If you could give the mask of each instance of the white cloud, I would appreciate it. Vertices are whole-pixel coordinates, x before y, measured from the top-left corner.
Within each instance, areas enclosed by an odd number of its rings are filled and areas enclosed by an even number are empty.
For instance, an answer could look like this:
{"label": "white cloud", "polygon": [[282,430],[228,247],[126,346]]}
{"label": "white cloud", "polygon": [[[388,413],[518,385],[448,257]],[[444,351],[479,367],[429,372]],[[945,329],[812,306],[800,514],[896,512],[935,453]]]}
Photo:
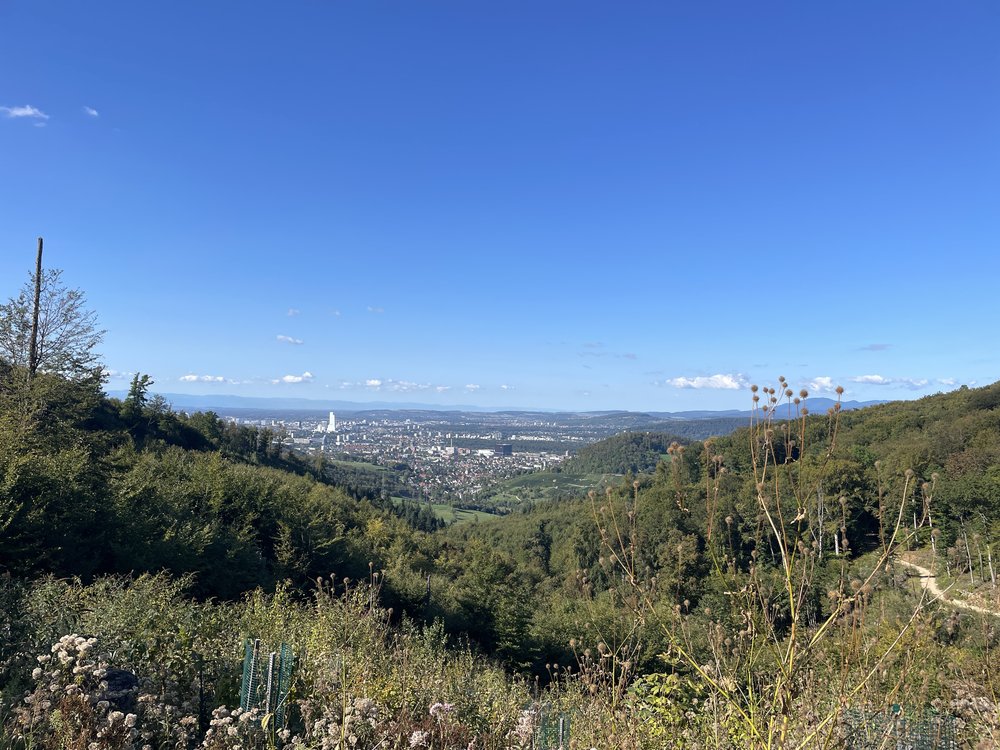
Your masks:
{"label": "white cloud", "polygon": [[501,386],[500,384],[500,389],[505,391],[514,390],[515,388],[514,386],[506,384],[502,384]]}
{"label": "white cloud", "polygon": [[669,378],[665,383],[676,388],[689,389],[715,389],[736,390],[749,387],[749,382],[744,375],[738,373],[734,374],[717,374],[709,376],[697,376],[692,378],[684,377]]}
{"label": "white cloud", "polygon": [[187,374],[179,378],[180,381],[185,382],[195,382],[218,383],[226,382],[226,378],[222,376],[205,375]]}
{"label": "white cloud", "polygon": [[480,390],[481,386],[477,384],[466,384],[464,387],[467,392],[474,392]]}
{"label": "white cloud", "polygon": [[937,380],[938,384],[946,386],[953,386],[957,385],[957,380],[954,378],[942,378]]}
{"label": "white cloud", "polygon": [[285,335],[278,334],[276,338],[280,342],[287,343],[295,345],[302,345],[304,342],[300,339],[295,338]]}
{"label": "white cloud", "polygon": [[836,386],[831,377],[827,376],[820,376],[813,379],[807,383],[807,390],[811,393],[830,393],[835,392]]}
{"label": "white cloud", "polygon": [[863,375],[850,378],[851,381],[862,384],[873,385],[897,386],[913,390],[917,390],[926,386],[929,382],[927,379],[886,377],[878,374],[872,374],[868,375]]}
{"label": "white cloud", "polygon": [[130,378],[135,374],[131,372],[120,371],[110,368],[106,368],[102,370],[102,374],[109,379],[119,379]]}
{"label": "white cloud", "polygon": [[380,314],[384,313],[384,308],[375,306],[368,306],[367,310],[371,313],[376,314]]}
{"label": "white cloud", "polygon": [[85,114],[93,118],[97,118],[100,116],[98,111],[91,107],[87,106],[83,106],[82,109]]}
{"label": "white cloud", "polygon": [[401,392],[418,391],[424,391],[431,388],[430,384],[412,382],[408,381],[389,381],[389,386],[392,390]]}
{"label": "white cloud", "polygon": [[0,112],[4,113],[5,117],[9,119],[26,118],[44,121],[50,119],[48,115],[35,107],[30,105],[25,105],[21,106],[16,106],[12,107],[0,106]]}
{"label": "white cloud", "polygon": [[301,311],[299,309],[295,308],[289,308],[287,312],[287,316],[292,317],[297,316],[299,315]]}
{"label": "white cloud", "polygon": [[312,373],[307,371],[300,375],[287,374],[278,379],[271,380],[272,384],[278,384],[282,383],[289,384],[295,384],[312,381],[314,377]]}
{"label": "white cloud", "polygon": [[335,309],[331,311],[331,314],[336,317],[341,317],[341,312],[339,309]]}
{"label": "white cloud", "polygon": [[434,390],[440,393],[450,390],[451,386],[434,385],[430,383],[421,383],[412,381],[381,378],[370,378],[360,382],[341,380],[336,385],[328,386],[342,390],[353,390],[363,388],[378,391],[405,392],[420,392]]}
{"label": "white cloud", "polygon": [[876,374],[866,375],[853,377],[849,380],[853,382],[865,384],[883,385],[887,385],[893,382],[892,379]]}

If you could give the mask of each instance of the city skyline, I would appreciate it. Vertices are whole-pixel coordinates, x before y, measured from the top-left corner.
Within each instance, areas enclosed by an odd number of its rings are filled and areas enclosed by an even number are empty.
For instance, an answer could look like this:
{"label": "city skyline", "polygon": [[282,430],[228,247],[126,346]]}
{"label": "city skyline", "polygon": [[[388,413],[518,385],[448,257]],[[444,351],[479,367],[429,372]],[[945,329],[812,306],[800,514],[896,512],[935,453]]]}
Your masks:
{"label": "city skyline", "polygon": [[101,349],[112,390],[126,388],[133,372],[149,373],[156,391],[553,409],[667,411],[750,408],[750,383],[772,384],[783,374],[793,388],[860,401],[908,398],[997,380],[1000,361],[990,345],[1000,321],[994,288],[1000,272],[1000,147],[1000,55],[994,42],[1000,9],[985,1],[950,7],[904,2],[825,9],[782,3],[767,7],[562,2],[469,6],[463,3],[226,5],[62,5],[50,16],[25,1],[0,7],[0,145],[9,178],[0,184],[0,299],[15,295],[33,268],[35,236],[46,237],[45,266],[62,268],[67,285],[82,289],[107,334]]}

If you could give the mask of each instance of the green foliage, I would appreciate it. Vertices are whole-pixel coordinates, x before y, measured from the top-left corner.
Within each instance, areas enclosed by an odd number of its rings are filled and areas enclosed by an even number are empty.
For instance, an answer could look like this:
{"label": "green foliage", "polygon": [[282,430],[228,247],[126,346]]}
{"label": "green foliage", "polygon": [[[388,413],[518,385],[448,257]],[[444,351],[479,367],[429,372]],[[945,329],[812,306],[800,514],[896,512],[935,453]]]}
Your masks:
{"label": "green foliage", "polygon": [[561,466],[562,471],[569,474],[607,473],[616,474],[629,474],[652,473],[659,462],[665,456],[670,445],[683,439],[674,434],[657,432],[625,432],[583,447],[570,459]]}

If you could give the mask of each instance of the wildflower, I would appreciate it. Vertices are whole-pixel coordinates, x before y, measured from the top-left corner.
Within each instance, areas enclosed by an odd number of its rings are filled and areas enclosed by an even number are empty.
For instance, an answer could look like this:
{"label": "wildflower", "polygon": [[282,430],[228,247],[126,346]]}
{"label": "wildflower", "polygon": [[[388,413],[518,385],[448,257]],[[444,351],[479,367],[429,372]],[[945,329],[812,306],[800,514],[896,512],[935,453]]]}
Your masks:
{"label": "wildflower", "polygon": [[445,702],[436,702],[430,707],[429,712],[431,716],[440,720],[454,711],[454,704]]}
{"label": "wildflower", "polygon": [[421,747],[427,747],[429,742],[430,736],[429,732],[420,730],[415,730],[411,735],[409,742],[409,746],[411,749]]}

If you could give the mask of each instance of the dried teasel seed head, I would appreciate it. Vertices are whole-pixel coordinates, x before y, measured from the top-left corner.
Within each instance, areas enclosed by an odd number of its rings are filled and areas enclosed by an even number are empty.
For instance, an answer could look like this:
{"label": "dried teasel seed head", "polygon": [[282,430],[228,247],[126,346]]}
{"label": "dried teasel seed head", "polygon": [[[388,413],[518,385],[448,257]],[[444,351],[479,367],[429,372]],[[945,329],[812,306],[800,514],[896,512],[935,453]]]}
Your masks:
{"label": "dried teasel seed head", "polygon": [[804,416],[808,415],[810,413],[808,408],[804,406],[801,410],[801,414]]}
{"label": "dried teasel seed head", "polygon": [[805,389],[801,389],[799,393],[800,398],[804,399],[808,398],[809,394],[807,390]]}
{"label": "dried teasel seed head", "polygon": [[756,384],[752,384],[754,385],[751,385],[751,392],[756,393],[759,389],[759,388]]}
{"label": "dried teasel seed head", "polygon": [[841,395],[845,392],[843,387],[838,385],[835,390],[835,391],[837,395]]}
{"label": "dried teasel seed head", "polygon": [[793,391],[789,388],[785,390],[784,394],[786,397],[790,397],[793,395]]}
{"label": "dried teasel seed head", "polygon": [[905,477],[908,479],[914,478],[913,477],[915,473],[912,469],[907,469],[905,472]]}
{"label": "dried teasel seed head", "polygon": [[778,376],[778,380],[780,383],[784,383],[785,381],[785,377],[781,375]]}

